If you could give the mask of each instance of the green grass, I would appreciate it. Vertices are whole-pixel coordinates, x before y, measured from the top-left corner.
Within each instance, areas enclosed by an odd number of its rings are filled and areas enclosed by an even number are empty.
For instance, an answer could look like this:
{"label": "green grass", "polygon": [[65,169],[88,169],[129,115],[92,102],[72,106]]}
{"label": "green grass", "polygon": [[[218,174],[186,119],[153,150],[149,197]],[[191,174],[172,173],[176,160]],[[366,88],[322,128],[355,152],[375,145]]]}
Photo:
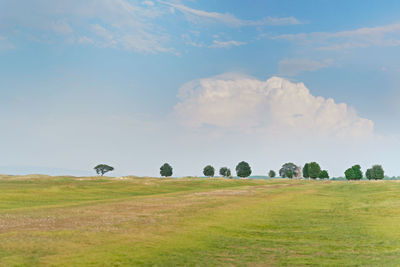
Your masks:
{"label": "green grass", "polygon": [[66,177],[25,179],[17,178],[0,179],[0,265],[7,266],[228,266],[400,266],[400,182],[395,181],[325,182],[321,181],[257,180],[202,179],[171,179],[131,178],[120,180],[108,178],[100,179],[95,178],[83,179]]}

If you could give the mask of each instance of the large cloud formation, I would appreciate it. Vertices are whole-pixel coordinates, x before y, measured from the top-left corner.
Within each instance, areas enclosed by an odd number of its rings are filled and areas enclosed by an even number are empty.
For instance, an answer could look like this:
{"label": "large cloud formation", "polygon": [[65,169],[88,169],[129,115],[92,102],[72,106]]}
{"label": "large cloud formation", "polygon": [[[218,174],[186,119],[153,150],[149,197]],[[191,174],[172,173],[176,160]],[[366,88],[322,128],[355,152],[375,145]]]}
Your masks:
{"label": "large cloud formation", "polygon": [[273,77],[265,81],[239,75],[230,74],[188,82],[180,88],[178,96],[180,101],[175,107],[175,112],[183,124],[192,127],[212,126],[233,131],[263,131],[271,133],[280,134],[291,132],[296,132],[326,136],[359,138],[372,136],[374,125],[372,121],[358,116],[355,110],[344,103],[335,103],[334,99],[317,96],[313,96],[303,83],[295,83],[279,77]]}

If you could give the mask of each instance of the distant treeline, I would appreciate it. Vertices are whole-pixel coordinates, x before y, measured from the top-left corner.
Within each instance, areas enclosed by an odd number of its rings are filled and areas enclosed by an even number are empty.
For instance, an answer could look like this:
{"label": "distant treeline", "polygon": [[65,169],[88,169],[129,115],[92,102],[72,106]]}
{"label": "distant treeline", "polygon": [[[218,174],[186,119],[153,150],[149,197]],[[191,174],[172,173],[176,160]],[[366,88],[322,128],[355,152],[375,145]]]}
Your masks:
{"label": "distant treeline", "polygon": [[[299,179],[303,178],[308,179],[331,179],[327,170],[323,170],[317,162],[313,162],[307,163],[302,167],[290,162],[283,164],[279,171],[279,178]],[[336,180],[344,179],[351,180],[360,180],[364,178],[364,174],[360,165],[355,165],[344,171],[345,177],[341,178],[333,178]],[[365,177],[370,180],[380,180],[385,178],[384,171],[381,165],[374,165],[365,171]],[[250,165],[247,162],[243,161],[238,163],[235,169],[237,177],[245,178],[250,176],[252,172]],[[163,177],[171,177],[173,174],[173,169],[171,165],[165,162],[160,168],[160,175]],[[99,164],[94,168],[97,174],[102,176],[106,173],[115,169],[107,164]],[[215,168],[211,165],[204,166],[203,173],[205,177],[215,177]],[[219,175],[228,178],[233,178],[231,171],[228,167],[221,167],[219,170]],[[268,172],[268,177],[273,178],[277,177],[276,173],[273,169]],[[391,179],[397,179],[395,176]]]}

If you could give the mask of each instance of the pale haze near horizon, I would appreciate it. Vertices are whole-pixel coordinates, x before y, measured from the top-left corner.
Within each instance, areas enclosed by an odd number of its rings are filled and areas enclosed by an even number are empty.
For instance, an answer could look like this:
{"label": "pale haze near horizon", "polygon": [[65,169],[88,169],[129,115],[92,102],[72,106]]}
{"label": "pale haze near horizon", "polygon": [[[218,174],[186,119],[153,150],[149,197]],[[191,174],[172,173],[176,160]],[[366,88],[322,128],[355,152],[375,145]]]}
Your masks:
{"label": "pale haze near horizon", "polygon": [[101,162],[111,165],[117,170],[109,175],[159,176],[159,167],[166,161],[174,167],[174,176],[201,175],[204,165],[211,164],[217,168],[227,166],[233,170],[239,161],[249,161],[255,175],[266,175],[270,169],[277,171],[285,161],[301,165],[315,160],[333,176],[343,176],[344,169],[359,163],[364,171],[374,164],[382,164],[388,176],[400,175],[397,153],[400,149],[399,136],[399,88],[400,4],[395,1],[380,3],[373,1],[293,3],[289,1],[253,1],[251,5],[242,1],[159,1],[97,0],[57,2],[47,0],[19,1],[1,0],[0,5],[0,69],[1,149],[0,173],[21,174],[32,173],[86,175],[95,174],[93,167]]}

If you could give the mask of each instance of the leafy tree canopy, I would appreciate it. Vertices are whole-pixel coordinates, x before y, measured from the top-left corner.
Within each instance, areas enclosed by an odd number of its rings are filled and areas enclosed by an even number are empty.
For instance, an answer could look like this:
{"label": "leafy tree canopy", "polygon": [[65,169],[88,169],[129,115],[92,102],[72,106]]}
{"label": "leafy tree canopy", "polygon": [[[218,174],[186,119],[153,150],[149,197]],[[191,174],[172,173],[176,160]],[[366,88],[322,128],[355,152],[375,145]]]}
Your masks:
{"label": "leafy tree canopy", "polygon": [[205,168],[204,166],[203,173],[204,175],[208,177],[213,177],[215,173],[215,170],[213,166],[209,165],[208,164]]}
{"label": "leafy tree canopy", "polygon": [[250,166],[247,162],[243,161],[237,164],[236,169],[237,176],[242,177],[247,177],[251,175],[252,171]]}
{"label": "leafy tree canopy", "polygon": [[329,175],[327,170],[322,170],[320,173],[318,178],[323,179],[329,179]]}
{"label": "leafy tree canopy", "polygon": [[374,179],[373,171],[372,168],[371,168],[367,169],[367,170],[365,174],[367,179],[371,180]]}
{"label": "leafy tree canopy", "polygon": [[345,171],[345,175],[347,180],[359,180],[363,178],[363,173],[362,173],[360,165],[355,165]]}
{"label": "leafy tree canopy", "polygon": [[221,169],[220,167],[219,173],[221,176],[226,177],[227,177],[227,173],[228,169],[227,167],[222,167]]}
{"label": "leafy tree canopy", "polygon": [[362,173],[360,165],[355,165],[353,166],[352,167],[353,171],[354,169],[354,179],[357,180],[361,180],[363,177],[363,171]]}
{"label": "leafy tree canopy", "polygon": [[110,171],[113,171],[114,169],[114,168],[108,165],[104,164],[100,164],[95,167],[94,168],[97,174],[102,176],[106,173]]}
{"label": "leafy tree canopy", "polygon": [[303,171],[303,177],[305,178],[309,178],[310,176],[309,175],[308,168],[309,164],[307,163],[306,163],[303,168],[302,173]]}
{"label": "leafy tree canopy", "polygon": [[279,175],[284,178],[293,178],[293,176],[297,176],[298,174],[298,167],[293,163],[285,163],[281,168],[279,171]]}
{"label": "leafy tree canopy", "polygon": [[355,175],[354,170],[351,168],[347,169],[345,172],[345,176],[347,180],[354,180],[355,178],[354,179]]}
{"label": "leafy tree canopy", "polygon": [[269,172],[269,176],[270,178],[274,178],[276,175],[275,171],[274,170],[270,170]]}
{"label": "leafy tree canopy", "polygon": [[168,177],[172,176],[173,172],[173,168],[167,163],[163,164],[160,168],[160,175],[164,177]]}
{"label": "leafy tree canopy", "polygon": [[366,171],[366,175],[367,179],[374,179],[376,180],[385,178],[384,177],[384,171],[381,165],[374,165],[374,166]]}
{"label": "leafy tree canopy", "polygon": [[319,164],[315,162],[312,162],[308,164],[308,174],[310,178],[315,179],[318,177],[321,171],[321,168]]}

